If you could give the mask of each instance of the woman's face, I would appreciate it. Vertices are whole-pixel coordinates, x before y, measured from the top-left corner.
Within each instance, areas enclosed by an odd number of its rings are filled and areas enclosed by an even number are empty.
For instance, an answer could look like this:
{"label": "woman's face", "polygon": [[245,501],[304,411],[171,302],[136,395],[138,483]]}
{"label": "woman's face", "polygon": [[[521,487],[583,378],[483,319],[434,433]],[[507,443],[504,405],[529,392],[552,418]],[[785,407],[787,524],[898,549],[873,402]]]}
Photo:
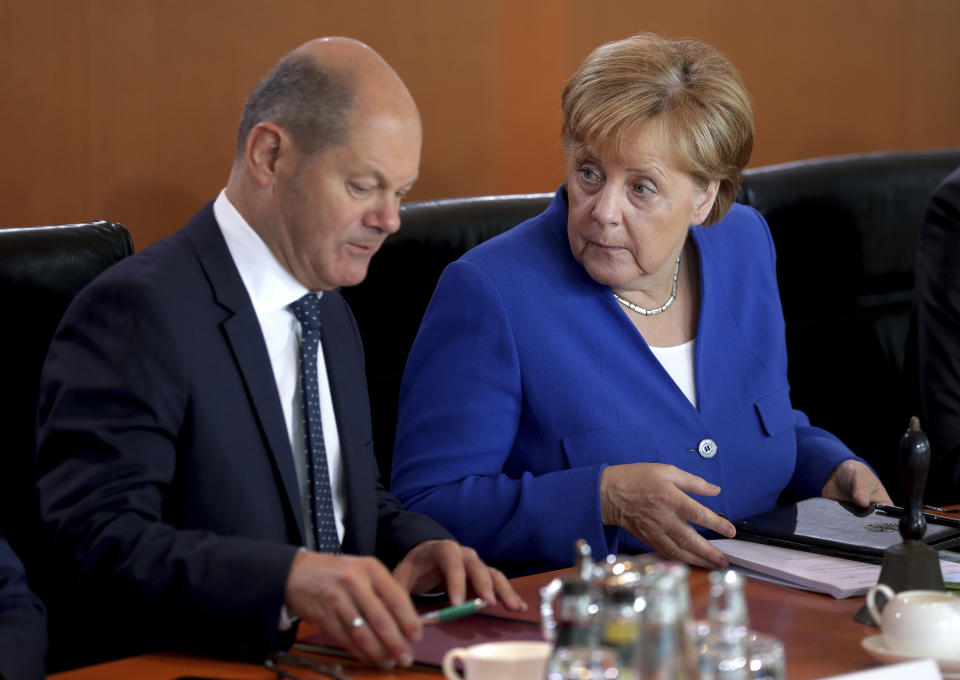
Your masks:
{"label": "woman's face", "polygon": [[663,141],[659,126],[650,124],[630,130],[624,137],[620,154],[611,143],[600,149],[589,145],[576,147],[568,153],[566,175],[569,208],[568,217],[568,237],[573,255],[598,283],[620,290],[647,290],[662,283],[666,276],[672,279],[675,262],[684,244],[690,225],[701,223],[710,212],[717,190],[717,182],[712,182],[705,188],[700,187],[693,178],[674,164]]}

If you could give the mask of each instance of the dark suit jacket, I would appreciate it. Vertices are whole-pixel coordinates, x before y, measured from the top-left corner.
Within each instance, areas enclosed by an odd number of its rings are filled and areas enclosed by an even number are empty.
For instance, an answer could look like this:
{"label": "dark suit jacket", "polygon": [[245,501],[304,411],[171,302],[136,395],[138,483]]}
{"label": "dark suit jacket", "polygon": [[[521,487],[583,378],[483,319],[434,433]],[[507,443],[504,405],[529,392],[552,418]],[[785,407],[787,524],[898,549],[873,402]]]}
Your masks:
{"label": "dark suit jacket", "polygon": [[[38,415],[38,481],[42,517],[58,572],[48,601],[52,623],[52,653],[68,664],[99,658],[153,648],[190,648],[258,656],[279,644],[277,627],[287,574],[295,552],[304,542],[293,458],[269,358],[255,312],[208,204],[183,230],[112,267],[78,295],[68,310],[50,347],[42,377]],[[426,517],[405,512],[381,484],[374,457],[361,342],[352,315],[338,291],[323,294],[323,345],[340,435],[347,490],[345,553],[375,554],[391,565],[417,542],[450,535]],[[94,639],[75,639],[84,630]]]}
{"label": "dark suit jacket", "polygon": [[932,194],[921,230],[917,257],[913,317],[905,364],[908,380],[912,379],[922,426],[930,440],[932,460],[926,495],[927,502],[936,503],[960,503],[960,167],[950,174]]}
{"label": "dark suit jacket", "polygon": [[0,678],[7,680],[36,680],[44,677],[44,661],[47,643],[46,619],[44,607],[39,598],[30,590],[22,564],[0,532]]}

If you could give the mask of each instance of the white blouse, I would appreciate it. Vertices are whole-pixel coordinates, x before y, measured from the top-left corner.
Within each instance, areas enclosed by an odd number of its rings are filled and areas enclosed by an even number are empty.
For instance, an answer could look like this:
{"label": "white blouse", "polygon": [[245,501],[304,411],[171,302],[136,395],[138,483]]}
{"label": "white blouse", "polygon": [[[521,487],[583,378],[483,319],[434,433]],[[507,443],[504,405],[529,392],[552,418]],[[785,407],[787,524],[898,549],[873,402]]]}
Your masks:
{"label": "white blouse", "polygon": [[686,343],[670,347],[658,347],[650,346],[651,351],[691,403],[697,408],[697,399],[694,368],[694,360],[695,338]]}

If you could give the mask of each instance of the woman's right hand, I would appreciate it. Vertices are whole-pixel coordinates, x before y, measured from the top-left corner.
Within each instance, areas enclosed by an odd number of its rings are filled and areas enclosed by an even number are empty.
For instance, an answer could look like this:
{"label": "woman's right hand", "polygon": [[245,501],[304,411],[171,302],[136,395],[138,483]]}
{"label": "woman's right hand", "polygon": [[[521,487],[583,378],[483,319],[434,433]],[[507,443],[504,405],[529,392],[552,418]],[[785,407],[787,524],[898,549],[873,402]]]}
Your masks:
{"label": "woman's right hand", "polygon": [[734,537],[736,530],[730,522],[694,500],[688,494],[714,496],[720,493],[720,487],[671,465],[656,463],[634,463],[622,465],[609,466],[603,470],[601,478],[601,509],[604,524],[618,526],[630,532],[665,558],[675,560],[710,569],[729,566],[726,557],[694,529],[690,522],[730,538]]}

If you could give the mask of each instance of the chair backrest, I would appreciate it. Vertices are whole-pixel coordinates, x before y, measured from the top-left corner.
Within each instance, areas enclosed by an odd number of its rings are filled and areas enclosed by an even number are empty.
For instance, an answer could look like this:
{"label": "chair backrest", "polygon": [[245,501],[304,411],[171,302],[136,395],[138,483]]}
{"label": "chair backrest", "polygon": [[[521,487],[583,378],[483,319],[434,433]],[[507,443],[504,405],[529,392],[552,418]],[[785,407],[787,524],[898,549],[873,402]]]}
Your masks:
{"label": "chair backrest", "polygon": [[[794,405],[807,412],[813,422],[835,433],[878,468],[885,481],[894,480],[896,446],[908,415],[901,399],[900,376],[912,297],[914,262],[922,213],[931,191],[950,170],[960,164],[960,148],[930,151],[882,153],[817,159],[746,170],[739,201],[754,207],[768,220],[778,253],[778,273],[786,323],[790,380]],[[403,227],[374,258],[366,282],[343,292],[354,310],[365,344],[377,456],[385,482],[389,480],[399,387],[406,358],[442,268],[472,247],[544,210],[554,194],[530,194],[463,198],[406,204],[401,211]]]}
{"label": "chair backrest", "polygon": [[0,524],[10,543],[27,564],[36,562],[35,536],[38,516],[33,470],[35,442],[35,423],[39,378],[50,340],[69,302],[77,292],[107,267],[133,252],[132,239],[121,224],[99,221],[84,224],[0,229],[0,319],[4,319],[5,331],[0,336],[0,354],[4,362],[4,383],[0,395],[0,430],[3,434],[3,452],[0,461]]}

